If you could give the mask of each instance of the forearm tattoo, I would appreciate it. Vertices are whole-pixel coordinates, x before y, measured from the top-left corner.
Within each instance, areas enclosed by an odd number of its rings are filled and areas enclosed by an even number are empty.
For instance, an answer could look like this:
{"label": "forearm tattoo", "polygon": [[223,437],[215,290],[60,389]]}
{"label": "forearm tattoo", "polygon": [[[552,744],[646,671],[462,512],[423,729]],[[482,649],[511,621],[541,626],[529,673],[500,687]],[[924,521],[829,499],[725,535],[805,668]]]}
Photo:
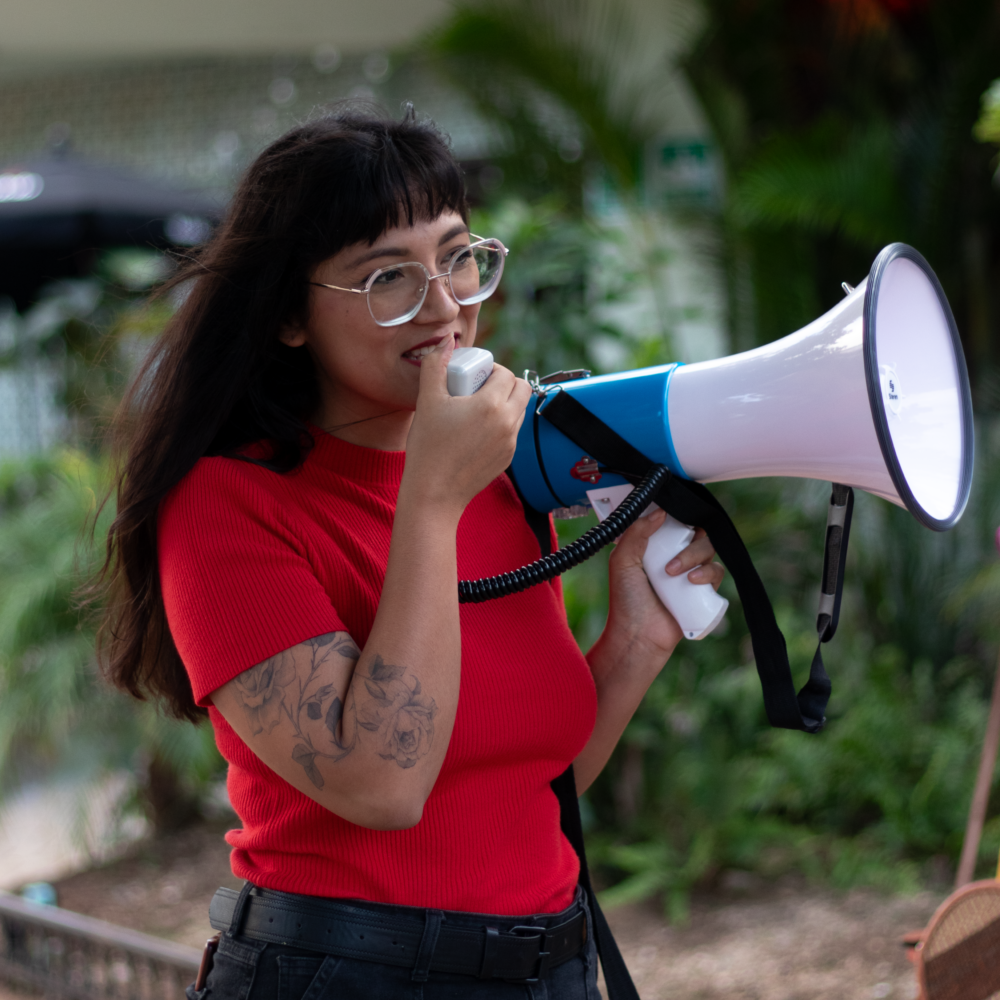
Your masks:
{"label": "forearm tattoo", "polygon": [[434,733],[433,721],[437,711],[434,700],[422,694],[419,681],[415,676],[405,677],[405,668],[385,663],[381,656],[376,654],[363,683],[372,700],[366,702],[359,713],[358,725],[363,729],[377,734],[377,752],[382,759],[393,760],[402,768],[410,768],[429,751]]}
{"label": "forearm tattoo", "polygon": [[[296,667],[292,649],[284,651],[241,673],[234,681],[235,692],[254,735],[267,734],[286,719],[298,740],[291,754],[316,788],[324,788],[324,779],[317,766],[317,759],[338,762],[353,752],[358,743],[358,728],[375,734],[377,755],[405,769],[411,767],[430,750],[434,733],[435,701],[422,694],[419,680],[402,666],[387,664],[377,653],[364,674],[356,669],[344,705],[329,679],[331,659],[337,655],[357,664],[361,654],[354,642],[342,633],[327,633],[300,645],[309,649],[308,672],[302,677]],[[360,707],[355,696],[356,682],[360,680],[364,686]]]}

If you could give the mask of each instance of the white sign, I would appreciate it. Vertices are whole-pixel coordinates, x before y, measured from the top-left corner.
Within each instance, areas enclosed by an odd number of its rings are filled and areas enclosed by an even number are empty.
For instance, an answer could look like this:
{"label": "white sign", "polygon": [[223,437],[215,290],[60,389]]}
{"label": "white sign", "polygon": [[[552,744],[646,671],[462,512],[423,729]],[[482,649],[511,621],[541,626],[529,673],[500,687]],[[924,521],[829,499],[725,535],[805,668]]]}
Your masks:
{"label": "white sign", "polygon": [[44,187],[43,178],[38,174],[29,172],[0,174],[0,203],[7,202],[23,202],[33,200],[40,195]]}

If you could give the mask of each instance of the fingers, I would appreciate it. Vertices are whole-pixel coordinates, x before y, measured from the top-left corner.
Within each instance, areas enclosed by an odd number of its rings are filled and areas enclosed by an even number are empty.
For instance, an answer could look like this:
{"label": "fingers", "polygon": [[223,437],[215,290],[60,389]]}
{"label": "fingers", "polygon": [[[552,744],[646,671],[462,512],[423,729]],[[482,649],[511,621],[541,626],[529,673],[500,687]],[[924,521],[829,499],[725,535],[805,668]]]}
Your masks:
{"label": "fingers", "polygon": [[665,566],[668,575],[677,576],[686,572],[690,581],[696,584],[711,584],[717,590],[724,576],[724,569],[720,564],[713,562],[715,550],[703,529],[698,528],[694,540]]}
{"label": "fingers", "polygon": [[431,390],[438,394],[447,395],[447,365],[451,358],[455,345],[454,337],[449,336],[442,339],[429,354],[421,358],[420,371],[420,392]]}
{"label": "fingers", "polygon": [[623,559],[637,564],[641,564],[648,540],[652,535],[664,522],[666,515],[662,509],[658,508],[649,514],[641,517],[620,536],[615,549],[615,558],[619,560]]}
{"label": "fingers", "polygon": [[517,379],[510,370],[495,362],[490,376],[476,394],[486,397],[495,397],[506,400],[514,390]]}
{"label": "fingers", "polygon": [[717,591],[725,575],[724,567],[720,563],[714,562],[699,566],[688,574],[688,579],[695,584],[711,584],[713,588]]}
{"label": "fingers", "polygon": [[518,431],[525,418],[526,412],[532,393],[531,387],[525,379],[515,377],[508,401],[514,409],[516,414],[516,424]]}
{"label": "fingers", "polygon": [[517,377],[508,369],[495,363],[493,370],[489,378],[476,395],[487,399],[491,398],[502,407],[509,408],[516,425],[515,429],[519,429],[523,421],[526,408],[531,395],[531,388],[525,380]]}

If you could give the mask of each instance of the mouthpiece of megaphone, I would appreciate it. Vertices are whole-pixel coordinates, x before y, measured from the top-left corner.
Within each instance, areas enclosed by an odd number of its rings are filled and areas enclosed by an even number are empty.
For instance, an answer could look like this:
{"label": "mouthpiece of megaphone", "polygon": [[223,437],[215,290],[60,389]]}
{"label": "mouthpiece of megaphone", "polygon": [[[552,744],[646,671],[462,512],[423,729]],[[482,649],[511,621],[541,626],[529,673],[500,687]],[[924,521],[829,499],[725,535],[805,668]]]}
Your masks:
{"label": "mouthpiece of megaphone", "polygon": [[967,369],[952,312],[935,274],[918,251],[898,242],[880,252],[866,280],[823,316],[779,341],[740,354],[690,365],[673,364],[609,375],[544,384],[532,400],[520,433],[511,472],[528,504],[541,511],[587,504],[587,490],[626,483],[626,479],[600,467],[542,416],[546,402],[559,391],[569,393],[648,458],[681,476],[701,483],[772,475],[811,478],[854,486],[907,508],[923,525],[936,530],[950,529],[963,514],[971,488],[974,433]]}

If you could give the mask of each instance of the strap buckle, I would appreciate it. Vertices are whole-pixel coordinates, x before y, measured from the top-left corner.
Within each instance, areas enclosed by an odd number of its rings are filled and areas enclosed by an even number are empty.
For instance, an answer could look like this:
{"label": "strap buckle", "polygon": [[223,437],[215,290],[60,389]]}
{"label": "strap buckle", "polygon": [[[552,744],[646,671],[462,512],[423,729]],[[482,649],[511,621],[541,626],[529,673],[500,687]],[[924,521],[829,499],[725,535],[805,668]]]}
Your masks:
{"label": "strap buckle", "polygon": [[521,925],[510,928],[509,933],[526,938],[530,937],[537,938],[539,942],[538,963],[537,967],[534,971],[534,976],[516,980],[516,982],[533,983],[537,982],[546,977],[549,970],[549,960],[552,954],[546,949],[547,939],[547,929],[539,926]]}

